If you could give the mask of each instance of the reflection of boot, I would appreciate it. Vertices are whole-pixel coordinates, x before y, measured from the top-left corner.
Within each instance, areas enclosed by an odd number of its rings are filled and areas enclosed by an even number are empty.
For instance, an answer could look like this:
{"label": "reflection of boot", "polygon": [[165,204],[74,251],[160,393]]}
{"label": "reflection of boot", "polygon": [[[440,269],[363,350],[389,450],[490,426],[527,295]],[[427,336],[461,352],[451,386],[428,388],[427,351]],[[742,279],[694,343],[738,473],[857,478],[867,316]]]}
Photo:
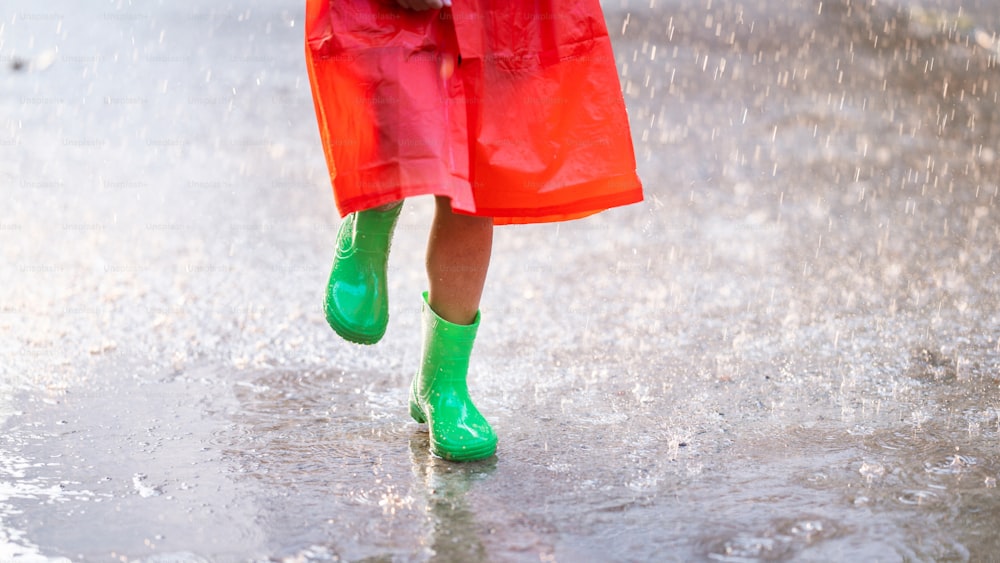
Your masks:
{"label": "reflection of boot", "polygon": [[342,338],[360,344],[374,344],[383,337],[388,321],[388,308],[386,276],[389,250],[394,227],[402,208],[402,201],[389,209],[381,208],[352,213],[345,218],[338,231],[337,252],[328,284],[324,307],[328,323]]}
{"label": "reflection of boot", "polygon": [[416,479],[414,492],[426,500],[426,513],[429,524],[426,537],[421,538],[421,545],[429,546],[434,552],[433,561],[489,561],[482,539],[486,529],[477,522],[477,516],[467,499],[467,495],[477,481],[484,479],[496,470],[496,458],[492,457],[481,462],[459,465],[431,456],[428,450],[428,435],[424,433],[413,433],[410,440],[410,452]]}
{"label": "reflection of boot", "polygon": [[428,424],[430,435],[430,449],[436,456],[455,461],[469,461],[489,457],[495,452],[497,439],[491,427],[472,402],[469,396],[466,379],[469,359],[480,320],[479,313],[472,325],[457,325],[440,318],[430,307],[424,292],[423,317],[423,354],[422,365],[411,386],[410,399],[410,414],[418,422]]}

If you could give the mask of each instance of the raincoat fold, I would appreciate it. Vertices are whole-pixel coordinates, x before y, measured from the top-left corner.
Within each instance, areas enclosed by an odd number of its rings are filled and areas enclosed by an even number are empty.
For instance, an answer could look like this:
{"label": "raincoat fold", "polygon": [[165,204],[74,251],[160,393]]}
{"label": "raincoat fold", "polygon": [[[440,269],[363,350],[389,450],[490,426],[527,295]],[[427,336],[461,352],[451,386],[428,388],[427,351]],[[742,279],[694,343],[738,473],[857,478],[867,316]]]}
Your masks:
{"label": "raincoat fold", "polygon": [[450,197],[455,212],[492,217],[497,224],[570,220],[642,199],[625,107],[605,23],[597,0],[454,0],[454,7],[420,12],[399,8],[393,0],[348,1],[307,0],[306,56],[316,113],[339,212],[343,215],[411,196],[430,194]]}

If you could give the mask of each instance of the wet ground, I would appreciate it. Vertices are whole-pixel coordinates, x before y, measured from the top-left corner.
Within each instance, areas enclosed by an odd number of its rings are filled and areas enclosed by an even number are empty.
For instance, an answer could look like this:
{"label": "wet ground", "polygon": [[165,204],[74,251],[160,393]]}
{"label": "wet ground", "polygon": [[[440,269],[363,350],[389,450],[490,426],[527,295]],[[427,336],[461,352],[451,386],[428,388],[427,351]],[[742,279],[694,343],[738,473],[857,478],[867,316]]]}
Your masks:
{"label": "wet ground", "polygon": [[0,561],[229,561],[988,560],[1000,551],[1000,335],[998,238],[1000,4],[993,2],[610,0],[604,4],[619,60],[648,201],[574,223],[499,229],[471,378],[473,394],[501,437],[498,455],[482,463],[452,464],[428,456],[426,432],[407,418],[404,389],[418,361],[418,313],[430,201],[408,201],[391,258],[391,322],[385,341],[373,347],[348,346],[326,328],[320,306],[336,225],[302,59],[301,6],[269,0],[230,5],[105,3],[82,14],[74,3],[16,1],[0,7],[0,184]]}

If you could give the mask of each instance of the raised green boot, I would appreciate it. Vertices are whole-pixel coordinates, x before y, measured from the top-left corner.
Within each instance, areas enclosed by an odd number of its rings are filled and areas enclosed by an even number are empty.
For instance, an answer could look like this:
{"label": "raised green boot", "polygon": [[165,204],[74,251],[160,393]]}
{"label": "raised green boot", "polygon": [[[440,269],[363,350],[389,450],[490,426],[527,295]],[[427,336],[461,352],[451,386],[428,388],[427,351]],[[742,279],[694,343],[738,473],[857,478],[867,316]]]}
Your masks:
{"label": "raised green boot", "polygon": [[429,307],[426,291],[423,295],[423,345],[422,364],[411,386],[409,403],[411,415],[418,423],[428,423],[430,449],[433,454],[452,461],[468,461],[486,458],[494,454],[498,440],[491,427],[472,402],[468,392],[466,378],[470,356],[480,320],[479,312],[472,325],[456,325],[441,318]]}
{"label": "raised green boot", "polygon": [[327,288],[324,306],[327,321],[336,333],[346,340],[360,344],[375,344],[384,335],[388,322],[387,273],[388,256],[394,227],[402,208],[402,201],[390,208],[379,208],[351,213],[343,220],[338,233],[337,250]]}

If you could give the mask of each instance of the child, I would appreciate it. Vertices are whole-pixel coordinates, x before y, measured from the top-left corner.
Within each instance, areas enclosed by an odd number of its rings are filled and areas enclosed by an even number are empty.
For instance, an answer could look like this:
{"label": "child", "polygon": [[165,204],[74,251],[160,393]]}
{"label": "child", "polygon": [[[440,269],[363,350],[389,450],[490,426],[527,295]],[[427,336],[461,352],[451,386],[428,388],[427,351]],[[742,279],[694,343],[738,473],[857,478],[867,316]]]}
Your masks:
{"label": "child", "polygon": [[325,302],[326,319],[340,336],[358,344],[374,344],[384,335],[388,318],[386,268],[393,229],[406,197],[434,194],[436,205],[426,256],[429,291],[423,295],[423,360],[410,388],[410,413],[416,421],[428,423],[432,454],[461,462],[494,455],[497,436],[469,398],[466,379],[469,358],[480,320],[479,306],[491,253],[493,225],[570,220],[643,199],[628,124],[608,34],[598,0],[454,0],[372,0],[307,0],[306,57],[320,132],[342,222]]}

